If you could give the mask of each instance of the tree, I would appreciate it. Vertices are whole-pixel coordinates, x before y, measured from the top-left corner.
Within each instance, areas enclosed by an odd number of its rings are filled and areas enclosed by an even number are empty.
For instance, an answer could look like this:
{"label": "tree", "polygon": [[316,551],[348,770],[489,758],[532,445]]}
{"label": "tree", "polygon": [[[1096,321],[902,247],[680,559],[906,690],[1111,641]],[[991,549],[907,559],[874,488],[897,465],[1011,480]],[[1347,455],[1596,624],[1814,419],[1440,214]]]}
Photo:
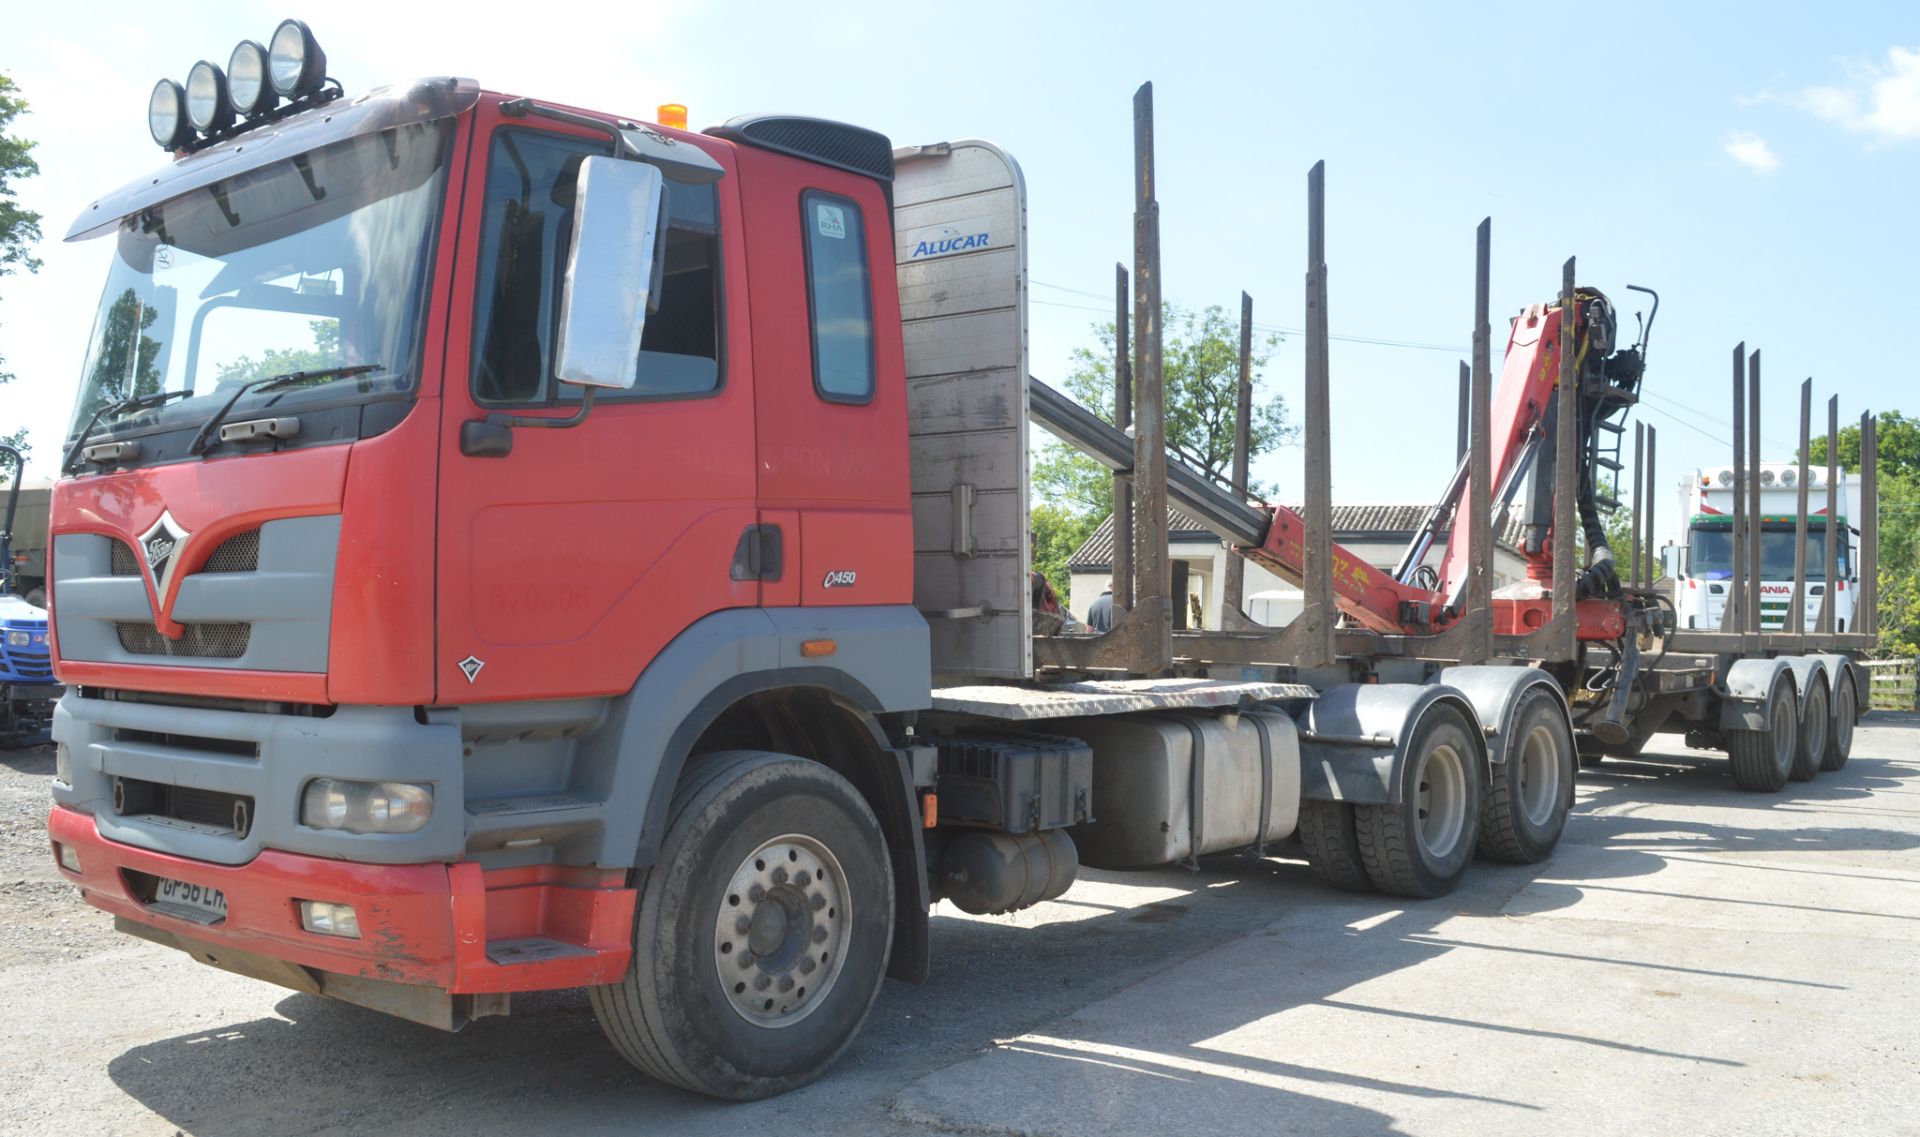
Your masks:
{"label": "tree", "polygon": [[[31,248],[41,238],[40,214],[18,206],[14,179],[32,177],[40,171],[31,153],[36,143],[15,136],[12,129],[13,120],[27,110],[27,102],[16,94],[17,86],[8,75],[0,72],[0,276],[23,270],[31,274],[41,266],[39,260],[31,255]],[[25,428],[21,428],[8,435],[0,435],[0,441],[14,446],[24,453],[28,450]],[[11,381],[14,377],[4,370],[4,359],[0,357],[0,386]]]}
{"label": "tree", "polygon": [[[1920,654],[1920,419],[1907,418],[1896,410],[1879,414],[1877,460],[1879,505],[1878,638],[1877,652],[1887,657],[1912,657]],[[1842,429],[1837,442],[1840,467],[1856,475],[1860,468],[1860,429],[1857,423]],[[1827,459],[1826,438],[1813,439],[1809,449],[1809,462],[1824,464]]]}
{"label": "tree", "polygon": [[[1162,310],[1165,395],[1167,439],[1195,459],[1209,473],[1225,480],[1231,468],[1238,375],[1238,332],[1218,305],[1197,313],[1166,304]],[[1033,482],[1038,500],[1096,524],[1112,510],[1111,473],[1064,443],[1049,440],[1034,465]],[[1073,368],[1064,383],[1064,390],[1107,422],[1113,422],[1113,364],[1115,328],[1111,322],[1094,326],[1098,347],[1079,347],[1073,354]],[[1251,455],[1263,454],[1298,435],[1279,394],[1261,398],[1261,374],[1279,340],[1278,335],[1255,340],[1252,362],[1255,396],[1251,417]],[[1271,487],[1255,486],[1254,492],[1271,492]]]}
{"label": "tree", "polygon": [[1069,559],[1099,525],[1102,515],[1076,512],[1072,509],[1048,502],[1034,502],[1031,512],[1032,559],[1033,568],[1045,575],[1064,604],[1068,602],[1070,581]]}
{"label": "tree", "polygon": [[[1878,426],[1877,471],[1882,480],[1891,477],[1920,478],[1920,419],[1906,417],[1896,410],[1880,413]],[[1841,428],[1838,441],[1839,464],[1848,472],[1858,472],[1860,459],[1860,426],[1856,423]],[[1827,440],[1824,435],[1810,440],[1809,464],[1823,466],[1827,460]]]}

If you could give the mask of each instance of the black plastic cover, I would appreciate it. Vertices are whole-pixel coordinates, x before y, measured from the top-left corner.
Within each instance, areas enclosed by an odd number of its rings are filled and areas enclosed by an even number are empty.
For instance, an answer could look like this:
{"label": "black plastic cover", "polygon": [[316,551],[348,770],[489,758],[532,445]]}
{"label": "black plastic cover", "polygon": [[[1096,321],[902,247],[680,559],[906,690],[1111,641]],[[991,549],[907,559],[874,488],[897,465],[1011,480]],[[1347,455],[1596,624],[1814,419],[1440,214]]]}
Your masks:
{"label": "black plastic cover", "polygon": [[1092,748],[1080,739],[1047,736],[1018,737],[964,737],[931,739],[938,751],[938,806],[940,823],[1001,829],[1016,833],[1064,827],[1093,821],[1091,786]]}
{"label": "black plastic cover", "polygon": [[704,132],[733,142],[800,158],[869,177],[890,185],[894,178],[893,147],[887,136],[869,129],[823,119],[795,116],[760,115],[736,117],[719,126],[709,128]]}

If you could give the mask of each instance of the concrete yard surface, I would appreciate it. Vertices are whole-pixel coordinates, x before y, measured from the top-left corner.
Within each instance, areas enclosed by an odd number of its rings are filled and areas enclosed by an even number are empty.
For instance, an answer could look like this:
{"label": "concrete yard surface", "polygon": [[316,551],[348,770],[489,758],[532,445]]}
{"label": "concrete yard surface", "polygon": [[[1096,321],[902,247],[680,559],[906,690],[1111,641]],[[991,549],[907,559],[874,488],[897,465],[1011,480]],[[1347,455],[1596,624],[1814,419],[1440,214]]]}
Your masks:
{"label": "concrete yard surface", "polygon": [[0,1131],[232,1136],[260,1134],[1308,1134],[1740,1134],[1920,1134],[1920,716],[1873,715],[1859,728],[1851,763],[1772,797],[1735,790],[1723,759],[1658,735],[1646,755],[1582,771],[1575,814],[1559,850],[1542,866],[1476,864],[1453,896],[1417,903],[1327,891],[1287,847],[1270,859],[1208,858],[1201,871],[1089,872],[1062,900],[1004,918],[969,918],[942,904],[934,916],[935,977],[921,988],[889,983],[848,1055],[821,1083],[772,1101],[728,1106],[648,1083],[612,1054],[579,992],[517,997],[513,1014],[450,1035],[232,976],[112,931],[56,877],[45,844],[47,750],[0,752],[0,999],[8,1044],[0,1058]]}

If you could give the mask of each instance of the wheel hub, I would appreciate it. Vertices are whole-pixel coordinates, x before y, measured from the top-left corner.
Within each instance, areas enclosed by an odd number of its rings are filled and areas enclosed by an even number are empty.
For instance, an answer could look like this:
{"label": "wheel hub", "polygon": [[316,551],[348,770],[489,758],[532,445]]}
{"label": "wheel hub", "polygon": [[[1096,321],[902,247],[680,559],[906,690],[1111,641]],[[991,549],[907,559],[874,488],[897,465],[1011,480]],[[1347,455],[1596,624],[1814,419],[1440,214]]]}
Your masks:
{"label": "wheel hub", "polygon": [[838,978],[852,924],[848,890],[844,870],[828,848],[812,838],[790,833],[764,843],[745,859],[732,876],[718,906],[712,949],[716,973],[734,1011],[756,1026],[781,1027],[799,1021],[819,1005]]}
{"label": "wheel hub", "polygon": [[1416,771],[1416,790],[1417,832],[1422,846],[1431,857],[1442,860],[1452,853],[1465,827],[1465,772],[1459,752],[1451,746],[1439,745],[1423,755]]}
{"label": "wheel hub", "polygon": [[1520,795],[1522,808],[1529,822],[1538,828],[1550,824],[1561,797],[1561,764],[1554,733],[1546,726],[1537,726],[1525,736],[1519,759]]}

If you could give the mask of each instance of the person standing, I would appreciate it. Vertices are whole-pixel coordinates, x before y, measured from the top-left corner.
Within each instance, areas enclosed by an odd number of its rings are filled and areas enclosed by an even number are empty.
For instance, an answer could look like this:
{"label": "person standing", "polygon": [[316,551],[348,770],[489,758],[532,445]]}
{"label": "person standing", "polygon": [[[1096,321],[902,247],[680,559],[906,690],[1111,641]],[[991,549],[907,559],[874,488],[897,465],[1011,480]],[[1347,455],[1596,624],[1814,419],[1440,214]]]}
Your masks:
{"label": "person standing", "polygon": [[1112,626],[1112,588],[1110,582],[1089,607],[1087,623],[1094,632],[1103,633],[1110,631]]}

